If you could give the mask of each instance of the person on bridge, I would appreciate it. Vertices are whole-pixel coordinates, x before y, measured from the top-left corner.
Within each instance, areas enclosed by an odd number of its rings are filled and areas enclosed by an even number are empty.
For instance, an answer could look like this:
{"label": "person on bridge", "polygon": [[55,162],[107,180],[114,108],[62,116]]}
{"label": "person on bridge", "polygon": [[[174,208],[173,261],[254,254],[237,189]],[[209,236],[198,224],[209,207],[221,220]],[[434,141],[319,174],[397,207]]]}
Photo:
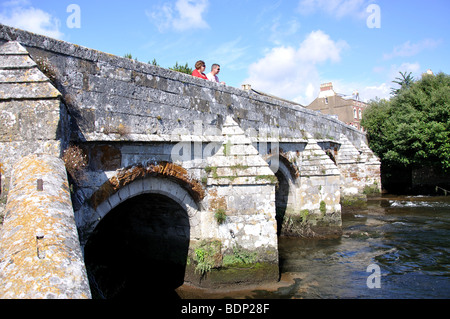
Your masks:
{"label": "person on bridge", "polygon": [[208,79],[209,80],[215,82],[220,83],[224,85],[225,85],[225,82],[220,82],[218,77],[217,75],[219,74],[220,70],[220,65],[216,64],[213,64],[211,68],[211,72],[206,75]]}
{"label": "person on bridge", "polygon": [[208,80],[207,76],[204,74],[205,68],[206,70],[206,65],[204,61],[200,60],[198,61],[197,61],[195,65],[195,69],[192,73],[192,76],[201,78],[207,80]]}

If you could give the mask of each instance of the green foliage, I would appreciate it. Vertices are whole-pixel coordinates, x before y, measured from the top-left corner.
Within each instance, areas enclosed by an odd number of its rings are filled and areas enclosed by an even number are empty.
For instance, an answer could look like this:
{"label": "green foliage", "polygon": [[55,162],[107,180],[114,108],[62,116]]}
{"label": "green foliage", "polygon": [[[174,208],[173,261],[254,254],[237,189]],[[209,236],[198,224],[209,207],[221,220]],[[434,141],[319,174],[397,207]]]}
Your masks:
{"label": "green foliage", "polygon": [[372,101],[363,116],[362,123],[366,130],[371,148],[381,159],[386,166],[391,167],[399,166],[411,167],[434,166],[449,171],[450,167],[450,76],[443,73],[435,75],[424,75],[420,80],[413,83],[407,88],[402,89],[390,100],[380,100]]}
{"label": "green foliage", "polygon": [[401,87],[397,89],[394,88],[391,88],[391,94],[395,96],[396,95],[398,95],[401,91],[409,88],[414,82],[415,81],[413,76],[411,75],[412,73],[406,74],[406,70],[405,72],[399,72],[401,76],[401,78],[399,77],[397,77],[395,81],[392,81],[392,82],[397,84]]}
{"label": "green foliage", "polygon": [[227,217],[225,209],[221,208],[218,208],[215,213],[215,215],[214,215],[216,220],[219,225],[224,224],[227,219]]}
{"label": "green foliage", "polygon": [[255,177],[255,181],[264,180],[268,181],[270,183],[274,184],[278,184],[278,180],[276,176],[274,175],[259,175]]}
{"label": "green foliage", "polygon": [[322,200],[320,203],[320,209],[321,213],[325,214],[326,212],[326,205],[325,201]]}
{"label": "green foliage", "polygon": [[151,64],[155,66],[159,66],[159,65],[156,60],[157,59],[154,59],[150,62],[149,60],[148,64]]}
{"label": "green foliage", "polygon": [[377,182],[375,182],[375,183],[371,185],[367,185],[364,187],[363,194],[367,195],[371,195],[380,194],[380,190]]}
{"label": "green foliage", "polygon": [[[124,55],[124,58],[133,59],[133,57],[131,53],[128,53]],[[137,61],[138,61],[137,57],[135,57],[134,60]]]}
{"label": "green foliage", "polygon": [[188,66],[188,63],[187,63],[183,66],[184,65],[179,65],[177,61],[175,65],[176,66],[174,66],[170,68],[169,66],[169,69],[175,71],[191,75],[193,71],[193,69]]}
{"label": "green foliage", "polygon": [[310,211],[308,209],[304,209],[300,211],[301,222],[303,223],[306,222],[307,219],[310,214]]}
{"label": "green foliage", "polygon": [[[186,65],[181,65],[176,62],[176,63],[173,67],[169,67],[169,69],[175,71],[191,75],[193,71],[193,69],[188,66],[188,63],[184,64]],[[156,60],[155,57],[153,60],[147,63],[155,66],[160,66]],[[133,59],[132,53],[128,53],[124,55],[125,58],[132,59]],[[134,58],[137,61],[139,60],[136,58]]]}
{"label": "green foliage", "polygon": [[194,250],[195,254],[194,258],[197,264],[195,270],[201,273],[201,275],[205,275],[208,272],[213,268],[219,265],[221,262],[222,255],[221,254],[221,241],[213,241],[211,242],[202,242],[200,246]]}
{"label": "green foliage", "polygon": [[237,245],[233,248],[233,254],[231,255],[225,255],[223,258],[223,265],[224,267],[242,264],[251,264],[256,262],[256,254],[257,253],[248,251]]}

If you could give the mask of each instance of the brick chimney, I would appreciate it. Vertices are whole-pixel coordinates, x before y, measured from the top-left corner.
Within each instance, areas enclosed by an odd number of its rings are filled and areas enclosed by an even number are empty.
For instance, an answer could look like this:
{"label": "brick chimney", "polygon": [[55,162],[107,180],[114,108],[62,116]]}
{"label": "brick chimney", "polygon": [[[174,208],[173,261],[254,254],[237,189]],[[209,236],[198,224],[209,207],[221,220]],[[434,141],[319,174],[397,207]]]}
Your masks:
{"label": "brick chimney", "polygon": [[321,84],[320,89],[321,92],[326,91],[333,90],[333,86],[332,82],[327,83]]}

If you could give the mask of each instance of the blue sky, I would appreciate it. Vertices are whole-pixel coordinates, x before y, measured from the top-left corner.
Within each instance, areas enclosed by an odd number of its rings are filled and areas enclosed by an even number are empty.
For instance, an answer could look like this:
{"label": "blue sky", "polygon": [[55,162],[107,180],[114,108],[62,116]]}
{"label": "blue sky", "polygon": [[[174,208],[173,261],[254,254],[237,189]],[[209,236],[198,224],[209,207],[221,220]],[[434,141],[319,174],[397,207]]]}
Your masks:
{"label": "blue sky", "polygon": [[[238,0],[234,1],[206,0],[131,0],[125,1],[105,0],[1,0],[0,5],[0,22],[9,25],[120,56],[130,53],[141,62],[156,60],[163,67],[173,66],[176,62],[193,66],[198,59],[204,60],[208,67],[213,63],[219,63],[221,67],[220,80],[236,88],[247,82],[255,89],[307,105],[317,97],[320,83],[333,82],[336,92],[350,95],[354,90],[358,90],[363,100],[388,97],[395,77],[402,71],[411,72],[416,77],[427,71],[450,73],[449,15],[450,11],[450,1],[446,0],[325,0]],[[68,10],[70,4],[76,4],[79,9],[79,15],[72,15],[78,11]],[[79,27],[67,23],[68,17],[71,22],[79,22]]]}

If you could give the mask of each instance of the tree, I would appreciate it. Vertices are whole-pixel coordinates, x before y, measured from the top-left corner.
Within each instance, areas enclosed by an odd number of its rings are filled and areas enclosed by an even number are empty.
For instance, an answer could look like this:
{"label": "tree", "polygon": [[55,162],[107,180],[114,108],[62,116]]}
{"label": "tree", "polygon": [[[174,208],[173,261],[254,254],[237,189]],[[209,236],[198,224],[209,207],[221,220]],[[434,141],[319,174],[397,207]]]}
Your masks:
{"label": "tree", "polygon": [[152,59],[154,60],[150,62],[149,60],[148,64],[151,64],[155,66],[159,66],[159,65],[156,60],[157,59]]}
{"label": "tree", "polygon": [[[133,59],[133,58],[132,54],[130,53],[128,53],[124,55],[124,58]],[[136,58],[134,58],[135,61],[138,61],[138,59]]]}
{"label": "tree", "polygon": [[[188,62],[184,65],[179,65],[177,61],[176,63],[173,67],[169,67],[169,69],[175,71],[191,75],[193,71],[193,69],[188,66]],[[155,58],[150,62],[150,61],[147,63],[155,66],[160,66],[157,62]],[[131,59],[132,57],[131,53],[124,56]]]}
{"label": "tree", "polygon": [[397,84],[401,87],[399,89],[391,88],[391,95],[395,96],[399,94],[401,90],[408,89],[412,84],[415,81],[413,76],[412,75],[411,76],[412,72],[409,72],[409,74],[406,74],[406,70],[405,72],[399,72],[401,76],[401,78],[399,77],[395,78],[396,81],[392,81],[392,82]]}
{"label": "tree", "polygon": [[437,167],[450,172],[450,76],[443,73],[435,75],[425,75],[418,81],[407,84],[408,77],[405,73],[401,73],[406,83],[390,101],[378,100],[370,102],[361,123],[366,129],[370,146],[381,159],[384,164],[392,167],[399,166],[413,168],[417,167],[430,166]]}
{"label": "tree", "polygon": [[176,62],[175,66],[171,67],[173,68],[168,68],[171,70],[187,74],[191,75],[193,71],[193,69],[188,66],[188,64],[187,62],[184,66],[182,65],[178,65],[178,62]]}

